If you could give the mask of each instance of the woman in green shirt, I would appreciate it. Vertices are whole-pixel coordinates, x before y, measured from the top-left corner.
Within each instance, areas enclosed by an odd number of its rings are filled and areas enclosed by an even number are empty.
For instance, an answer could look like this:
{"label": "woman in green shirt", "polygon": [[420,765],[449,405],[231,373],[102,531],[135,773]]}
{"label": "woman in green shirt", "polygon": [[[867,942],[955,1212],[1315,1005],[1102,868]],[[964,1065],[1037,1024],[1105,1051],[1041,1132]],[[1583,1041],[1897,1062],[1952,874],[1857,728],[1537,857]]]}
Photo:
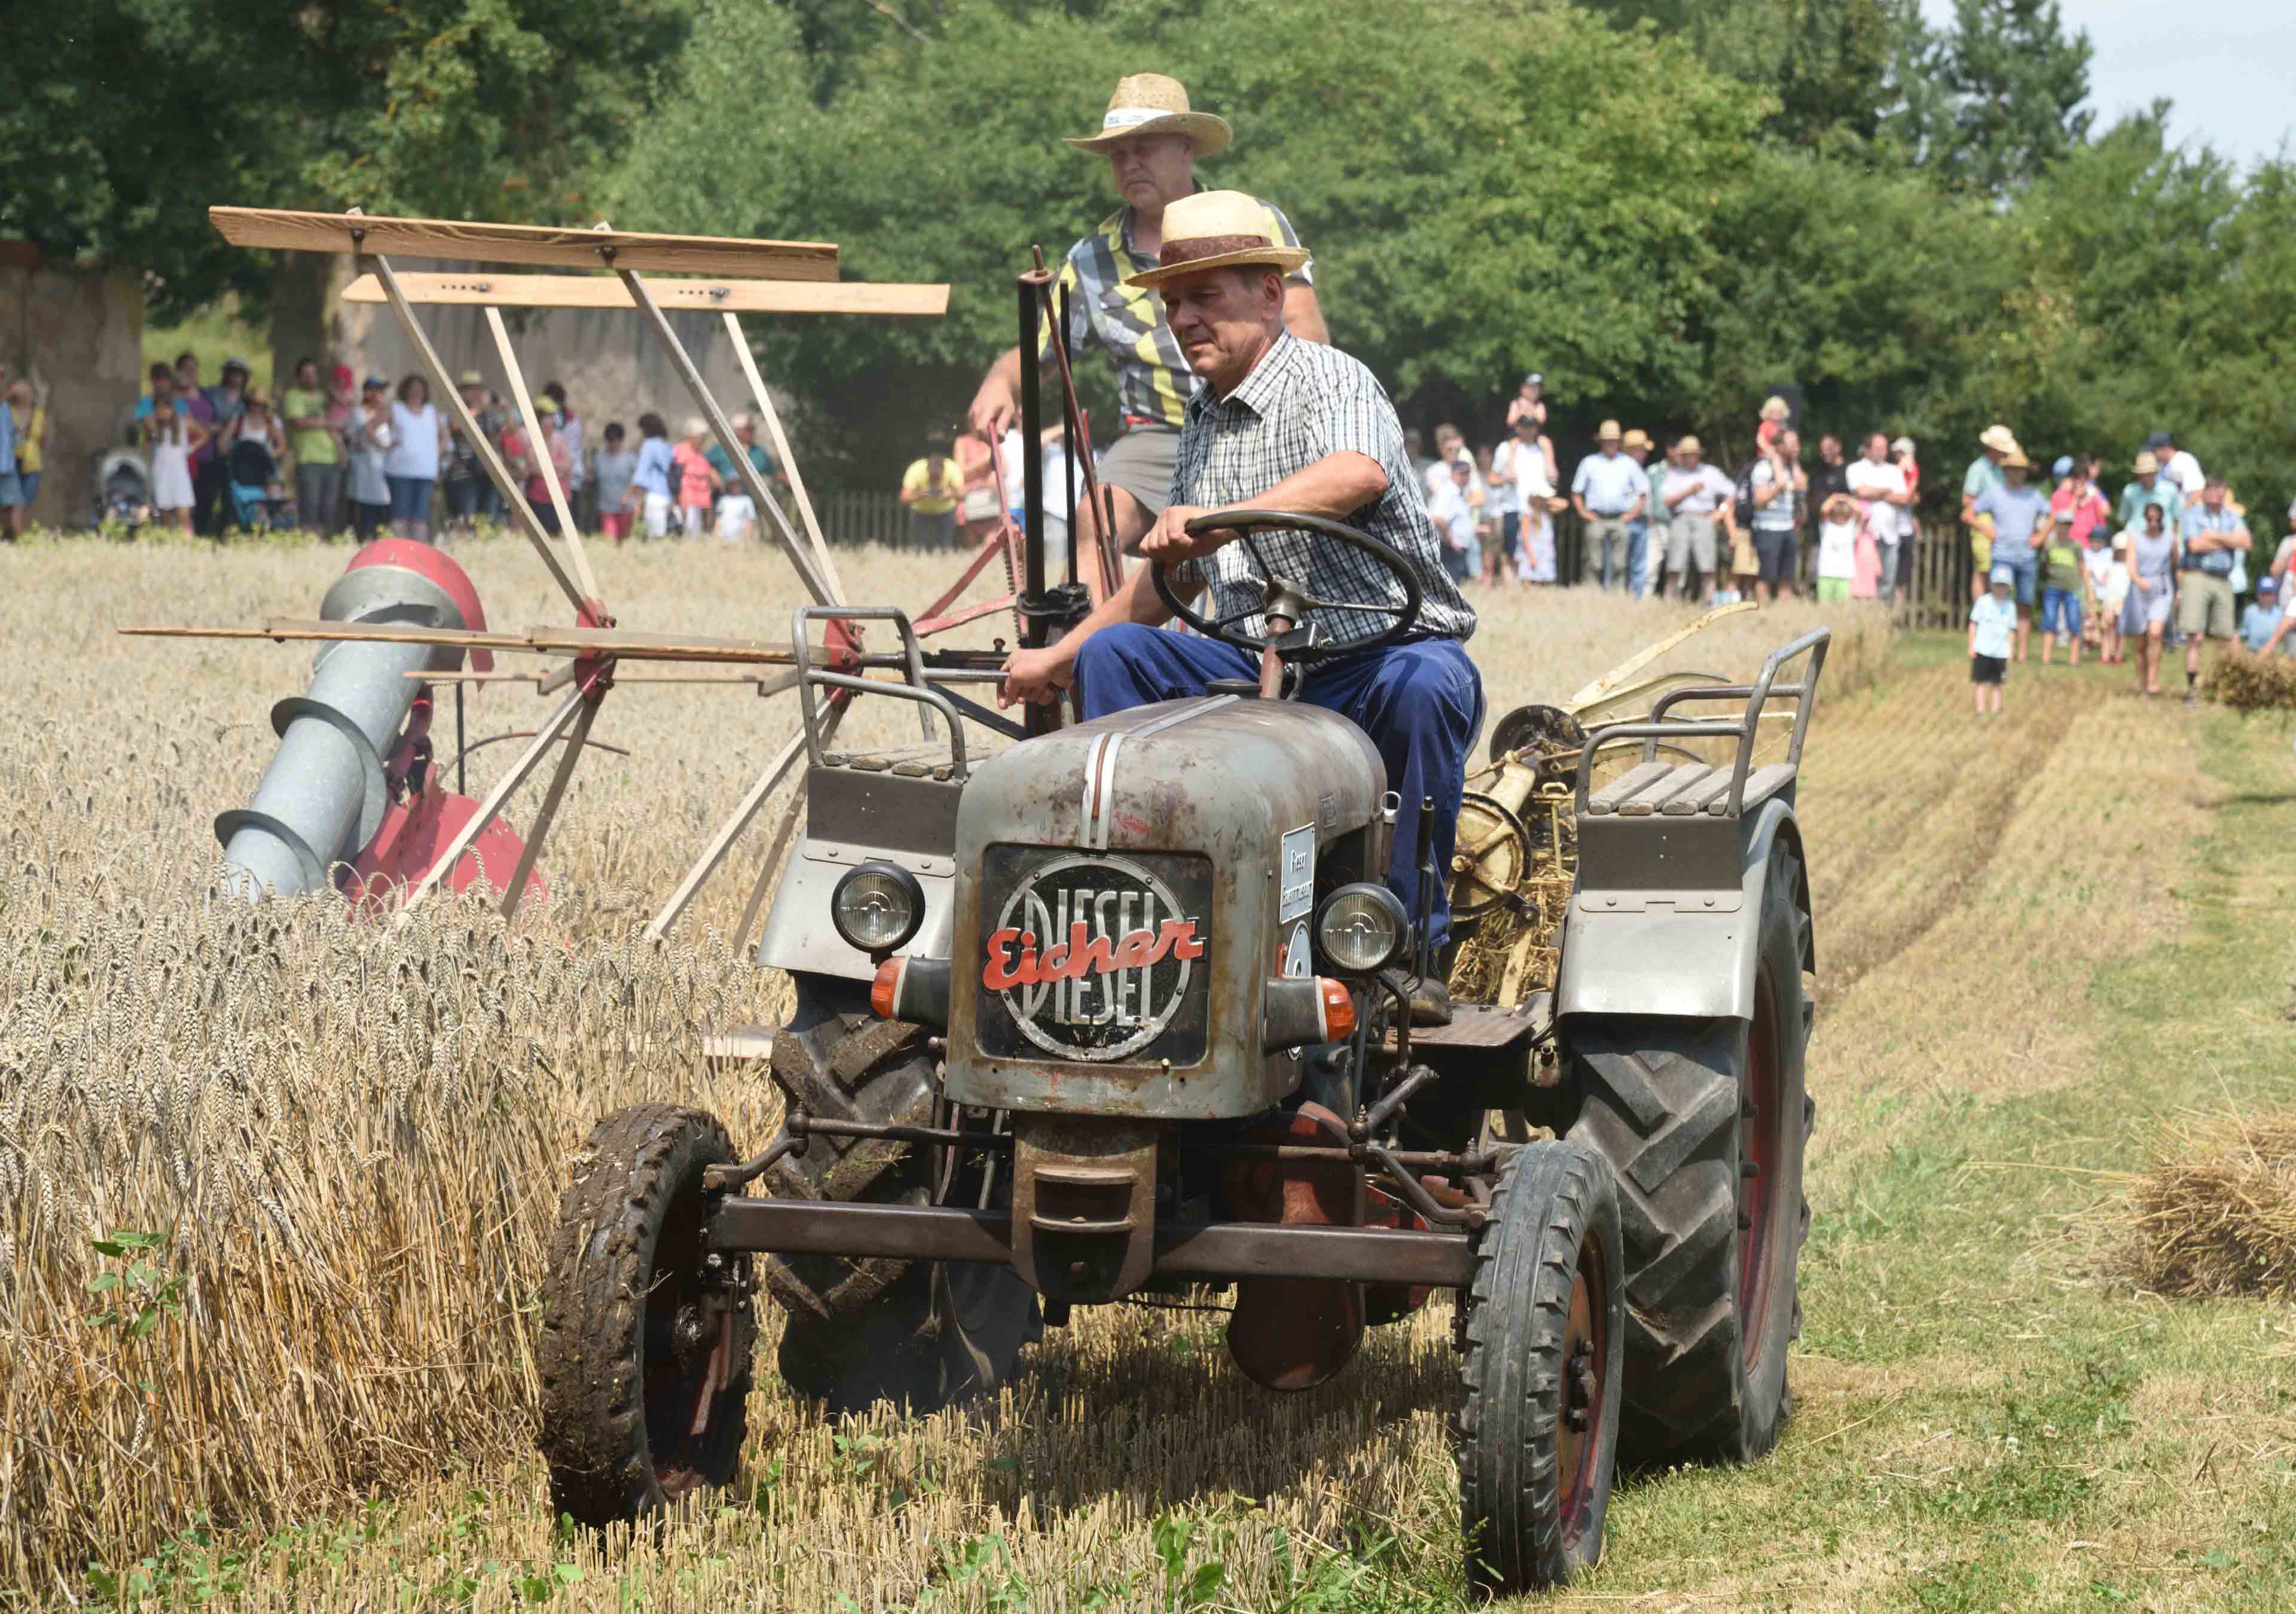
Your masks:
{"label": "woman in green shirt", "polygon": [[297,362],[292,385],[281,394],[281,412],[293,457],[298,527],[330,539],[340,529],[337,517],[343,493],[344,447],[335,430],[328,422],[328,398],[321,388],[316,360],[307,356]]}

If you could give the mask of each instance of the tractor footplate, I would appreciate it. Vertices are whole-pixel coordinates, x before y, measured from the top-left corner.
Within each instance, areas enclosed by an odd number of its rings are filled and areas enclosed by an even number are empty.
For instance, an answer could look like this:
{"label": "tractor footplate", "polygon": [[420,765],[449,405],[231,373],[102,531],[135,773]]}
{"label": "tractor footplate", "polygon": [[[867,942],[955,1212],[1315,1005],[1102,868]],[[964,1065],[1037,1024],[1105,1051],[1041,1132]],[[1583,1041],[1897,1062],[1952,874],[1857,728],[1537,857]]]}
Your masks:
{"label": "tractor footplate", "polygon": [[[1202,1224],[1160,1221],[1152,1227],[1153,1274],[1197,1280],[1232,1281],[1263,1276],[1463,1287],[1472,1281],[1472,1249],[1466,1233],[1242,1223]],[[1001,1210],[730,1197],[720,1201],[709,1225],[708,1249],[721,1252],[748,1251],[1010,1265],[1013,1259],[1012,1217]]]}

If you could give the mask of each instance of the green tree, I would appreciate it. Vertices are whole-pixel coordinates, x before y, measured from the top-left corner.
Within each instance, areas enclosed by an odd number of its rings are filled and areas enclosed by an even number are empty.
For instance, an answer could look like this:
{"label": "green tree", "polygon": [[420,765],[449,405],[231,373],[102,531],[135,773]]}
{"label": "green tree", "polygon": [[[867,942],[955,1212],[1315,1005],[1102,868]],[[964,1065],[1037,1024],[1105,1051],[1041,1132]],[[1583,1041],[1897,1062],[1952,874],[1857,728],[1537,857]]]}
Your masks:
{"label": "green tree", "polygon": [[1898,121],[1899,131],[1920,161],[1948,184],[1999,197],[2031,182],[2085,141],[2095,114],[2085,110],[2092,49],[2086,30],[2065,34],[2058,0],[1956,0],[1955,25],[1912,63],[1909,77],[1927,81]]}
{"label": "green tree", "polygon": [[86,0],[85,4],[16,7],[0,67],[0,233],[20,235],[61,256],[101,259],[147,272],[161,312],[181,312],[232,288],[259,306],[275,297],[309,317],[324,260],[308,254],[248,255],[224,247],[207,224],[206,207],[217,202],[555,222],[595,213],[589,178],[627,146],[690,21],[690,0],[395,0],[395,4],[317,6],[282,0]]}
{"label": "green tree", "polygon": [[[1013,277],[1037,242],[1053,258],[1116,207],[1104,167],[1060,142],[1094,126],[1116,77],[1152,62],[1235,125],[1235,145],[1201,169],[1206,183],[1248,189],[1283,205],[1316,255],[1315,275],[1336,337],[1386,380],[1415,419],[1456,413],[1487,437],[1497,423],[1482,418],[1527,362],[1538,364],[1556,392],[1588,412],[1683,389],[1706,359],[1688,335],[1729,245],[1713,233],[1714,209],[1738,183],[1768,103],[1696,62],[1685,43],[1611,29],[1573,11],[1506,7],[1428,24],[1423,5],[1384,0],[1336,12],[1307,0],[1186,1],[1089,17],[950,0],[930,43],[897,33],[840,65],[837,89],[817,103],[793,15],[726,1],[704,9],[681,83],[619,176],[611,210],[618,224],[834,238],[857,278],[951,281],[951,313],[941,322],[783,319],[753,325],[762,356],[815,406],[816,444],[857,475],[959,414],[992,353],[1014,340]],[[1041,94],[1013,94],[1009,65],[1021,60]],[[697,163],[691,152],[713,142],[739,160]],[[1592,101],[1561,86],[1610,86]]]}

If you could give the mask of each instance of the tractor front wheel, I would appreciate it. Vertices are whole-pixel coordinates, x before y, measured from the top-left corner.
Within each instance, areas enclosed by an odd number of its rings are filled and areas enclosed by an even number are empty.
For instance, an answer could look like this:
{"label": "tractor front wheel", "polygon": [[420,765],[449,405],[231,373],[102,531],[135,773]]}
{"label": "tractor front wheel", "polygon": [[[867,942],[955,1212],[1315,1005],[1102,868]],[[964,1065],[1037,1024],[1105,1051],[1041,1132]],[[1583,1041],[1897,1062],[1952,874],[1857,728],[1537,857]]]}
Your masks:
{"label": "tractor front wheel", "polygon": [[1458,1461],[1471,1577],[1488,1591],[1514,1594],[1562,1585],[1599,1561],[1619,1437],[1624,1324],[1620,1208],[1612,1169],[1602,1154],[1579,1143],[1555,1142],[1522,1146],[1505,1162],[1494,1193],[1488,1222],[1477,1242],[1474,1280],[1466,1296],[1465,1397],[1459,1421]]}
{"label": "tractor front wheel", "polygon": [[537,1352],[542,1386],[540,1445],[549,1468],[553,1509],[597,1528],[661,1511],[692,1492],[732,1480],[745,1433],[756,1323],[741,1258],[712,1258],[705,1249],[704,1170],[735,1158],[722,1126],[704,1111],[644,1104],[618,1111],[598,1123],[584,1144],[561,1201]]}

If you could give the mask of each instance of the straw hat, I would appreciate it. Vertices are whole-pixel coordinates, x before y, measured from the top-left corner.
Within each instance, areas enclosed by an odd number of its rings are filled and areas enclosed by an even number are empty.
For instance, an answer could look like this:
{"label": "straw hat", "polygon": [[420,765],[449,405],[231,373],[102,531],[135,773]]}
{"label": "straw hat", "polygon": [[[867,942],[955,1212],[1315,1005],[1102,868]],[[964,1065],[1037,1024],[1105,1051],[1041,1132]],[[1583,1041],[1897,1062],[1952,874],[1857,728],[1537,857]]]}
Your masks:
{"label": "straw hat", "polygon": [[1160,74],[1137,74],[1121,78],[1108,103],[1098,135],[1065,140],[1070,145],[1099,155],[1120,140],[1146,135],[1179,134],[1191,139],[1196,158],[1212,156],[1227,146],[1232,137],[1231,127],[1218,116],[1192,111],[1186,89],[1177,80]]}
{"label": "straw hat", "polygon": [[2133,463],[2133,472],[2137,475],[2156,474],[2160,469],[2159,460],[2150,449],[2138,452]]}
{"label": "straw hat", "polygon": [[1981,447],[2006,455],[2018,452],[2018,445],[2013,432],[2005,425],[1994,424],[1979,435]]}
{"label": "straw hat", "polygon": [[1622,447],[1631,449],[1639,447],[1647,449],[1652,446],[1650,438],[1641,428],[1627,430],[1622,439]]}
{"label": "straw hat", "polygon": [[1288,274],[1303,266],[1311,256],[1305,248],[1285,245],[1272,231],[1271,210],[1254,198],[1237,191],[1204,191],[1169,202],[1163,217],[1163,239],[1158,267],[1128,278],[1128,285],[1150,289],[1178,276],[1218,267],[1239,265],[1267,266]]}
{"label": "straw hat", "polygon": [[2002,463],[2003,469],[2014,468],[2031,470],[2031,462],[2021,450],[2013,447],[2005,455]]}
{"label": "straw hat", "polygon": [[1702,454],[1702,447],[1698,438],[1694,435],[1685,435],[1677,442],[1674,452],[1677,454]]}
{"label": "straw hat", "polygon": [[1601,422],[1596,434],[1598,442],[1621,441],[1622,438],[1621,428],[1616,420],[1606,420]]}
{"label": "straw hat", "polygon": [[474,369],[464,369],[458,373],[456,380],[457,388],[477,387],[485,385],[484,379],[480,373]]}

